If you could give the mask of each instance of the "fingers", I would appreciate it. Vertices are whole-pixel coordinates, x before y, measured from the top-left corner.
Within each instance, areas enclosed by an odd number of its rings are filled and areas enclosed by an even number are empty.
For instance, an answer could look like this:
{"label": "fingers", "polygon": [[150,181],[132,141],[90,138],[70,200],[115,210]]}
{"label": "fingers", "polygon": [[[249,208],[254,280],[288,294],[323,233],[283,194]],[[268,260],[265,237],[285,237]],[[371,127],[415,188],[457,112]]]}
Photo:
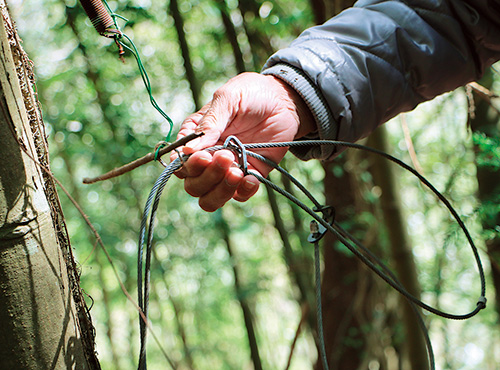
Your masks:
{"label": "fingers", "polygon": [[236,192],[233,197],[236,200],[240,202],[245,202],[255,194],[258,190],[260,182],[255,177],[251,175],[246,175],[242,180]]}
{"label": "fingers", "polygon": [[259,186],[259,182],[254,176],[250,175],[245,176],[239,168],[234,166],[234,157],[233,153],[227,150],[222,150],[211,154],[205,151],[200,151],[191,155],[180,171],[176,172],[177,176],[184,179],[184,187],[187,193],[194,197],[198,197],[200,206],[204,211],[212,212],[223,206],[226,202],[233,198],[238,201],[243,202],[247,200],[257,192]]}
{"label": "fingers", "polygon": [[223,206],[228,200],[230,200],[237,189],[243,177],[243,174],[241,170],[235,167],[228,169],[228,170],[223,180],[221,181],[209,191],[205,194],[199,198],[199,204],[202,209],[208,212],[212,212]]}
{"label": "fingers", "polygon": [[229,169],[225,178],[210,191],[199,198],[199,204],[202,209],[208,212],[212,212],[222,207],[228,201],[232,198],[240,202],[245,202],[258,191],[259,183],[254,176],[243,176],[243,172],[239,169],[235,167]]}
{"label": "fingers", "polygon": [[[290,94],[284,94],[285,88],[272,77],[253,73],[243,73],[231,79],[214,93],[211,102],[185,120],[181,127],[178,138],[194,133],[204,132],[203,136],[187,143],[181,150],[190,156],[185,165],[176,175],[185,180],[185,188],[188,193],[199,198],[200,206],[206,210],[213,211],[232,198],[238,201],[245,201],[255,194],[259,186],[258,180],[253,176],[244,176],[240,170],[234,168],[232,154],[211,154],[200,150],[218,144],[230,135],[235,135],[244,143],[264,141],[290,141],[297,135],[298,118],[295,106],[288,99]],[[278,148],[271,150],[264,149],[259,153],[277,162],[284,156],[288,148]],[[249,165],[265,176],[271,170],[268,166],[250,158]],[[170,159],[176,158],[174,153]]]}
{"label": "fingers", "polygon": [[[201,197],[213,190],[213,188],[224,180],[229,175],[231,171],[229,171],[233,163],[234,157],[230,151],[222,150],[215,153],[209,163],[204,155],[203,162],[198,154],[202,152],[193,153],[194,163],[191,163],[191,157],[187,162],[184,167],[186,167],[186,176],[184,186],[187,193],[195,197]],[[234,175],[231,179],[233,180]]]}

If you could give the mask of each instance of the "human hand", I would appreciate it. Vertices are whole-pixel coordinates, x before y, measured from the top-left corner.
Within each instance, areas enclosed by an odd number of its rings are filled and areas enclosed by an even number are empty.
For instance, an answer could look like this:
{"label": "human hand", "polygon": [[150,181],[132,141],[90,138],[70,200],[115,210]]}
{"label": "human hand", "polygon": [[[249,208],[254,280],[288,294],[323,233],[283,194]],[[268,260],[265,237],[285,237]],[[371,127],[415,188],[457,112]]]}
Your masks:
{"label": "human hand", "polygon": [[[246,175],[238,168],[233,166],[234,156],[229,150],[222,150],[211,154],[201,149],[223,143],[228,136],[233,135],[244,143],[291,141],[307,134],[315,128],[314,119],[301,97],[288,85],[275,77],[252,73],[243,73],[233,78],[215,92],[212,100],[199,111],[191,115],[183,122],[177,138],[185,136],[193,132],[205,134],[201,137],[190,142],[182,149],[185,154],[192,154],[180,170],[176,173],[178,177],[183,178],[185,189],[192,196],[199,197],[200,208],[210,212],[222,207],[229,199],[233,198],[238,201],[246,201],[258,191],[259,182],[253,175]],[[262,155],[276,162],[280,162],[288,148],[271,148],[257,151]],[[257,170],[265,178],[271,169],[257,160],[249,157],[249,169]]]}

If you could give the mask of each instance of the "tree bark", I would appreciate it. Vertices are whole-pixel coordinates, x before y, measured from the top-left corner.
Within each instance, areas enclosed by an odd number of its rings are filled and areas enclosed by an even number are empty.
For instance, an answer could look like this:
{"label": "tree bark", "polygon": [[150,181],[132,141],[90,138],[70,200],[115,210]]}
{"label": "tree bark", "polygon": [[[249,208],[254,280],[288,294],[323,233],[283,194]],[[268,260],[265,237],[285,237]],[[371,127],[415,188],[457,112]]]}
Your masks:
{"label": "tree bark", "polygon": [[6,8],[2,0],[0,6],[2,13],[0,31],[0,109],[0,135],[2,142],[0,149],[0,239],[0,322],[3,329],[0,338],[0,369],[100,369],[94,350],[94,332],[79,284],[79,280],[53,182],[34,162],[48,163],[45,139],[37,103],[31,85],[31,72]]}
{"label": "tree bark", "polygon": [[214,0],[221,13],[221,18],[225,28],[227,38],[231,45],[235,62],[235,66],[238,73],[242,73],[246,71],[246,69],[243,57],[243,53],[241,49],[238,41],[238,37],[236,29],[231,19],[227,5],[226,0]]}
{"label": "tree bark", "polygon": [[169,7],[171,15],[174,19],[174,23],[178,36],[179,46],[180,46],[185,68],[186,76],[191,88],[193,100],[195,105],[195,109],[198,110],[201,108],[201,104],[200,100],[201,90],[200,84],[196,77],[191,58],[187,41],[186,35],[184,29],[184,21],[179,9],[177,0],[170,0]]}
{"label": "tree bark", "polygon": [[[365,344],[365,340],[358,316],[355,312],[354,304],[357,295],[359,280],[360,262],[352,255],[341,251],[334,246],[339,242],[332,233],[326,233],[324,239],[324,250],[323,254],[324,266],[322,281],[322,302],[326,352],[328,356],[328,364],[331,369],[344,370],[356,369],[361,365]],[[326,205],[334,206],[336,210],[335,220],[343,225],[347,222],[355,227],[351,221],[354,213],[355,198],[354,194],[356,186],[355,178],[343,169],[341,175],[333,168],[337,166],[343,168],[344,162],[337,161],[324,163],[325,175],[324,182]],[[315,370],[324,370],[321,361],[317,361]],[[352,226],[349,231],[353,233]]]}
{"label": "tree bark", "polygon": [[[486,245],[491,267],[491,274],[495,291],[495,300],[494,304],[500,321],[500,234],[499,230],[500,220],[500,213],[482,212],[482,226],[485,231],[489,231],[493,237],[486,239]],[[500,136],[498,113],[491,107],[489,103],[482,99],[475,93],[474,98],[475,105],[474,116],[470,120],[471,127],[474,133],[482,134],[487,138],[499,138]],[[489,204],[498,204],[500,191],[500,170],[498,167],[482,165],[477,163],[478,196],[483,208]],[[490,70],[482,79],[481,84],[489,89],[493,84],[493,77]],[[481,156],[481,150],[477,144],[475,150],[477,157]]]}
{"label": "tree bark", "polygon": [[[374,182],[383,190],[380,199],[385,225],[388,233],[391,253],[398,277],[404,287],[412,294],[418,298],[420,297],[420,287],[417,276],[416,268],[409,236],[406,230],[405,223],[401,208],[401,202],[398,193],[394,171],[391,163],[381,157],[375,156],[373,168]],[[405,345],[409,358],[410,368],[424,370],[429,368],[427,352],[424,338],[412,308],[405,298],[401,298],[403,323],[405,328]],[[370,137],[369,142],[372,147],[384,152],[389,152],[387,143],[385,127],[379,127]]]}
{"label": "tree bark", "polygon": [[217,221],[218,227],[221,231],[221,235],[226,245],[232,267],[234,278],[235,293],[241,308],[247,334],[250,350],[251,359],[255,370],[262,370],[262,364],[259,352],[253,314],[250,307],[250,304],[243,291],[240,275],[234,255],[233,247],[231,241],[229,227],[223,215],[222,210],[219,210],[217,217]]}

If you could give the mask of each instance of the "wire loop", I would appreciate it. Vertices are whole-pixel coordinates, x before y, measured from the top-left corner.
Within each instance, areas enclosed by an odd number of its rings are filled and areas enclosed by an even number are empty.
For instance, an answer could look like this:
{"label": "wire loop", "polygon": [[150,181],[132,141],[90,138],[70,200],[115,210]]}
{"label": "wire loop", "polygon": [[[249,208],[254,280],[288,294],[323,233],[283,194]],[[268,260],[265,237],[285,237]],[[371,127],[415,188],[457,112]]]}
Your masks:
{"label": "wire loop", "polygon": [[246,176],[248,172],[247,151],[244,144],[235,136],[232,135],[227,137],[223,145],[224,148],[231,150],[235,154],[240,168]]}
{"label": "wire loop", "polygon": [[166,147],[164,146],[171,144],[168,142],[163,140],[159,142],[158,142],[155,147],[154,150],[155,153],[154,160],[158,161],[160,159],[159,156],[159,152],[161,148]]}
{"label": "wire loop", "polygon": [[[320,296],[319,277],[319,263],[318,236],[322,231],[321,227],[331,232],[357,257],[374,272],[407,299],[418,318],[418,322],[424,333],[431,369],[435,370],[434,356],[431,343],[424,323],[417,306],[437,315],[448,319],[461,320],[470,318],[486,307],[486,285],[483,267],[476,247],[465,225],[447,199],[424,177],[415,170],[400,160],[384,152],[358,144],[338,141],[321,141],[317,140],[271,143],[243,144],[235,136],[229,136],[223,146],[217,146],[205,149],[210,152],[225,149],[231,150],[236,154],[239,164],[246,173],[251,173],[260,181],[289,199],[312,217],[314,221],[311,232],[315,246],[316,294]],[[304,186],[276,163],[250,150],[279,147],[316,146],[320,145],[344,146],[350,148],[365,150],[384,157],[402,167],[418,178],[445,205],[464,233],[473,253],[479,274],[481,289],[480,297],[475,307],[471,312],[464,314],[451,314],[430,306],[408,292],[389,268],[384,263],[359,241],[345,230],[334,220],[335,212],[333,207],[321,205]],[[138,247],[138,287],[139,305],[147,318],[148,306],[151,254],[154,222],[161,194],[167,182],[173,173],[182,167],[184,158],[188,158],[188,155],[183,155],[171,162],[163,171],[155,183],[146,203],[142,219]],[[312,209],[288,192],[282,189],[255,171],[248,171],[247,164],[247,157],[255,158],[270,166],[289,178],[309,199],[314,204]],[[145,345],[147,328],[141,318],[141,348],[139,368],[145,369],[146,354]],[[320,343],[324,368],[327,369],[326,357],[324,351],[324,343]],[[321,339],[323,335],[322,322],[318,321],[318,330]],[[144,246],[146,247],[145,256],[145,266],[143,266]],[[322,307],[317,307],[319,315]],[[323,217],[318,216],[318,212],[322,213]],[[148,225],[148,214],[150,219]]]}

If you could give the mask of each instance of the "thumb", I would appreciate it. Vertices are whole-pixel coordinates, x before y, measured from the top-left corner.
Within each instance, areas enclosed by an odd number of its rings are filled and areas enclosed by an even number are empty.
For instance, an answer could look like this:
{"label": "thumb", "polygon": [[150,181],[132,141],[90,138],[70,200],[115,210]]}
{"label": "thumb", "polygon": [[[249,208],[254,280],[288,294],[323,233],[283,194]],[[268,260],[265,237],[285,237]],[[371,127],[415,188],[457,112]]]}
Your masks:
{"label": "thumb", "polygon": [[[233,94],[228,94],[221,88],[215,92],[212,101],[208,104],[200,111],[203,115],[194,130],[195,133],[203,133],[204,135],[186,144],[186,147],[194,151],[200,150],[209,147],[216,145],[221,138],[222,135],[230,123],[235,117],[239,101]],[[203,109],[206,109],[205,113],[203,114]]]}

